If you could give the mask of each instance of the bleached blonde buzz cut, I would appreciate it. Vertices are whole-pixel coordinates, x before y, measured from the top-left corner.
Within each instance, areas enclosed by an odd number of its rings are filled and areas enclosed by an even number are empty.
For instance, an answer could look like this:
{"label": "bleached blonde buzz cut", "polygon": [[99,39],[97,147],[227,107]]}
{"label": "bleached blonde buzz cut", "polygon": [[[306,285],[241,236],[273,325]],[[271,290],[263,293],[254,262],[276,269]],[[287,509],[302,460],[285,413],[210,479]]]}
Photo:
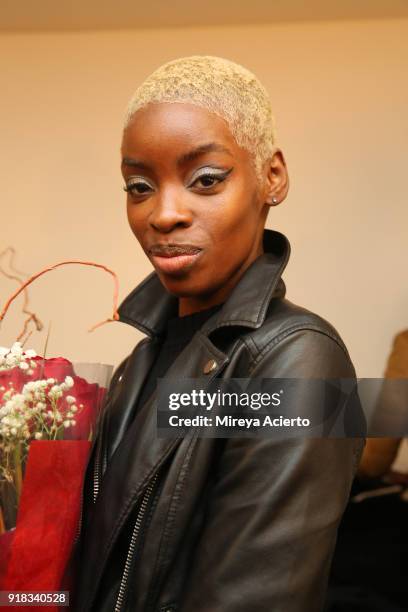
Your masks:
{"label": "bleached blonde buzz cut", "polygon": [[257,178],[261,179],[264,163],[272,157],[276,147],[276,137],[275,122],[268,93],[257,77],[250,71],[241,65],[221,57],[206,55],[193,55],[176,59],[163,64],[147,77],[134,93],[126,107],[124,130],[128,126],[134,114],[140,109],[151,103],[188,103],[202,107],[216,114],[225,120],[238,145],[246,149],[251,155]]}

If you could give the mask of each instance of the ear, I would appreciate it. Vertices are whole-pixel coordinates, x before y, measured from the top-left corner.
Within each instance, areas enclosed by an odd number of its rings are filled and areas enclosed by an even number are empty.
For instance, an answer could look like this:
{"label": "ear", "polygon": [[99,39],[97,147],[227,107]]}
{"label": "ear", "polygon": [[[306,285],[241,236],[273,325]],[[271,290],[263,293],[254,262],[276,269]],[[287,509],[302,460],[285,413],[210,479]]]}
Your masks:
{"label": "ear", "polygon": [[276,147],[272,156],[266,163],[265,172],[265,203],[271,206],[275,206],[281,203],[286,198],[289,187],[289,178],[285,160],[282,151]]}

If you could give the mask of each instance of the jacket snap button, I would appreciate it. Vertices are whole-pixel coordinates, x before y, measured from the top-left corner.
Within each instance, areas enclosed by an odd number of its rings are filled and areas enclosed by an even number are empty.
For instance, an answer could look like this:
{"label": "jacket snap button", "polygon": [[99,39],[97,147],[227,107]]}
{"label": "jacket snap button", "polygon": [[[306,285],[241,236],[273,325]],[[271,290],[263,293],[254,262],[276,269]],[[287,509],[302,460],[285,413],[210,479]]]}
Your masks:
{"label": "jacket snap button", "polygon": [[206,374],[210,373],[212,371],[217,367],[217,362],[213,359],[211,359],[204,365],[203,372]]}

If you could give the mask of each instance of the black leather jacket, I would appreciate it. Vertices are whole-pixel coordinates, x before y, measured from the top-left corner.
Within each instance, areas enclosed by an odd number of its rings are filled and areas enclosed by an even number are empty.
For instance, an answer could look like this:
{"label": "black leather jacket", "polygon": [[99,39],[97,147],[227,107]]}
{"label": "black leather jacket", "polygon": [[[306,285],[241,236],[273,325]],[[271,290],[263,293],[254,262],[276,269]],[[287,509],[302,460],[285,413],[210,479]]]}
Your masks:
{"label": "black leather jacket", "polygon": [[[103,612],[118,610],[145,612],[308,612],[321,610],[338,524],[343,513],[363,443],[362,439],[318,439],[296,438],[289,440],[249,438],[214,439],[193,437],[166,439],[156,437],[155,392],[141,409],[142,419],[132,430],[132,410],[158,348],[157,339],[170,313],[174,316],[177,299],[166,292],[154,271],[125,300],[120,308],[120,319],[147,334],[114,374],[97,440],[93,447],[85,482],[79,570],[75,592],[75,610]],[[345,346],[334,328],[322,318],[286,300],[282,274],[291,252],[287,239],[280,233],[264,229],[264,252],[245,272],[221,309],[208,319],[171,366],[165,377],[199,377],[208,382],[216,377],[311,378],[355,377],[354,369]],[[134,516],[136,525],[135,550],[127,569],[123,601],[116,603],[109,597],[111,582],[124,572],[115,555],[122,527],[129,516]],[[123,452],[114,453],[126,431],[130,441]],[[216,363],[212,370],[206,366],[211,359]]]}

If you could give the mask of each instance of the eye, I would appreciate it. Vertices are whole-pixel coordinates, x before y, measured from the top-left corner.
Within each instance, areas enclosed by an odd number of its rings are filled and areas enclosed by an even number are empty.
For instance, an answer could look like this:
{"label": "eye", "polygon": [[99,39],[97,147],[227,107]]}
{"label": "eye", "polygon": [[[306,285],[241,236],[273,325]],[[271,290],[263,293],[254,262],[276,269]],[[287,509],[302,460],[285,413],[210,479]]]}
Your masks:
{"label": "eye", "polygon": [[143,195],[147,193],[151,190],[153,190],[153,188],[146,180],[141,177],[135,177],[128,181],[125,187],[123,187],[124,191],[133,195]]}
{"label": "eye", "polygon": [[209,190],[225,180],[232,170],[232,168],[228,170],[223,170],[212,168],[203,168],[199,174],[197,172],[194,176],[192,181],[190,182],[189,187],[197,187],[203,190]]}

